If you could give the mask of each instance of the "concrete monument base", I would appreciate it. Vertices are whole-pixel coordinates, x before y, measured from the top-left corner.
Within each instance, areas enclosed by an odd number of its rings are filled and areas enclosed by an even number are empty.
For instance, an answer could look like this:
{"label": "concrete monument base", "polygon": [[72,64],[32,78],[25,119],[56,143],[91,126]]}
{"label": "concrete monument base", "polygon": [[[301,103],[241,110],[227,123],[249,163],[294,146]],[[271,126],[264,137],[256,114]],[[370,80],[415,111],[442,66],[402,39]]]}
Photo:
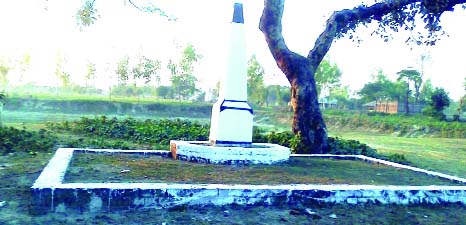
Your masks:
{"label": "concrete monument base", "polygon": [[248,146],[224,145],[212,145],[206,141],[180,141],[172,140],[170,143],[170,149],[173,158],[187,161],[217,164],[272,164],[287,161],[290,156],[290,152],[289,148],[274,144],[264,143],[254,143]]}

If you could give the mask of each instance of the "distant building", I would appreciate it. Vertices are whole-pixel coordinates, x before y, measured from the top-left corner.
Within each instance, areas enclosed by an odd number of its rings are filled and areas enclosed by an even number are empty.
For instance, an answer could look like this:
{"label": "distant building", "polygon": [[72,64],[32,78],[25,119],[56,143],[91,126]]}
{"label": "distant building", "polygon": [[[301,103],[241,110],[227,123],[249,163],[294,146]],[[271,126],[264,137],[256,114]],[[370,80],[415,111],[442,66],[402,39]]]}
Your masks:
{"label": "distant building", "polygon": [[[373,101],[363,105],[363,106],[367,111],[374,112],[378,112],[391,114],[404,113],[406,112],[404,103],[400,105],[398,101]],[[425,105],[415,104],[409,104],[409,113],[412,114],[416,114],[421,113]]]}
{"label": "distant building", "polygon": [[324,109],[330,109],[337,108],[337,103],[339,102],[335,99],[328,100],[328,98],[320,98],[319,101],[319,105],[322,109],[326,110]]}

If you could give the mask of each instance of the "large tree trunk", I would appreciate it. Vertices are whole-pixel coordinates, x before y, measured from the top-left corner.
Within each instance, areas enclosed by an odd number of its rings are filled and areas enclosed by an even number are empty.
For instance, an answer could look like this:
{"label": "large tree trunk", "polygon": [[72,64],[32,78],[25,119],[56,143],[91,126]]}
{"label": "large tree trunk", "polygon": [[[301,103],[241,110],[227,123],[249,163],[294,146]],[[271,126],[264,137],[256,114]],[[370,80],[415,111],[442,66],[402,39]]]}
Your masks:
{"label": "large tree trunk", "polygon": [[297,153],[324,153],[327,148],[327,133],[326,128],[321,111],[319,107],[317,90],[314,75],[314,71],[310,64],[308,59],[293,53],[289,52],[287,59],[291,61],[283,64],[282,69],[287,76],[290,77],[291,91],[291,105],[294,111],[292,127],[294,133],[296,134],[300,141],[301,145],[298,146]]}
{"label": "large tree trunk", "polygon": [[296,150],[299,153],[324,153],[327,149],[327,133],[325,124],[319,106],[316,85],[314,77],[315,70],[325,54],[328,50],[320,57],[313,57],[314,59],[307,58],[289,50],[286,45],[281,34],[281,18],[283,11],[283,1],[275,1],[266,1],[266,5],[263,16],[261,17],[260,28],[264,33],[270,50],[280,69],[283,71],[291,85],[291,105],[294,112],[292,128],[294,132],[300,140],[300,144]]}
{"label": "large tree trunk", "polygon": [[325,124],[319,106],[314,78],[307,83],[301,83],[296,80],[291,83],[291,94],[292,98],[291,101],[294,112],[292,128],[294,133],[296,134],[302,143],[296,151],[298,153],[325,153],[327,146],[327,133]]}

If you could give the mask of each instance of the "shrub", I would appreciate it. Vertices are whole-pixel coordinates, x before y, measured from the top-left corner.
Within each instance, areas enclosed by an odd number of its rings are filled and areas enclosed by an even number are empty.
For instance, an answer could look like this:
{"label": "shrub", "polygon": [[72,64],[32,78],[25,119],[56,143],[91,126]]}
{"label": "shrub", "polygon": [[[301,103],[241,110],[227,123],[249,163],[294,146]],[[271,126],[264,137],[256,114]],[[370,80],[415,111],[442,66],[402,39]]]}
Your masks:
{"label": "shrub", "polygon": [[56,137],[52,134],[43,129],[39,131],[29,131],[22,129],[18,129],[11,127],[0,127],[0,154],[4,155],[9,153],[16,152],[29,152],[30,154],[34,154],[37,152],[47,152],[51,151],[56,144]]}
{"label": "shrub", "polygon": [[121,120],[114,117],[112,119],[105,116],[99,116],[101,117],[89,118],[84,117],[77,121],[70,123],[71,122],[66,122],[58,124],[54,123],[48,124],[48,127],[54,130],[58,131],[62,130],[90,137],[101,137],[127,140],[143,144],[155,144],[168,145],[170,140],[198,140],[200,141],[208,139],[209,126],[188,120],[183,120],[179,119],[171,120],[166,119],[160,120],[151,120],[139,121],[132,118]]}
{"label": "shrub", "polygon": [[432,94],[430,98],[429,105],[423,112],[425,114],[434,118],[441,120],[445,120],[446,116],[443,112],[444,109],[450,105],[450,100],[448,96],[448,95],[443,88],[436,88],[434,92]]}
{"label": "shrub", "polygon": [[363,155],[371,157],[379,157],[379,156],[375,149],[372,148],[365,144],[358,142],[360,141],[354,140],[345,140],[338,137],[329,137],[328,140],[328,149],[327,153],[331,154],[344,155],[342,154],[357,155]]}

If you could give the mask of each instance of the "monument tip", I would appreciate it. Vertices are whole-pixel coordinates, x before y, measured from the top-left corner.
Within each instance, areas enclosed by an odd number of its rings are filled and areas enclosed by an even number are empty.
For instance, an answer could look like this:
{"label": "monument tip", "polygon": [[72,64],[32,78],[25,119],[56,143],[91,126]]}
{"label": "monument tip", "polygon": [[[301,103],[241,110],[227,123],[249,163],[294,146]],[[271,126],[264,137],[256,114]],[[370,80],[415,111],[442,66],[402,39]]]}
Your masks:
{"label": "monument tip", "polygon": [[234,6],[233,20],[231,21],[234,23],[239,23],[244,24],[243,9],[243,7],[242,3],[235,3]]}

